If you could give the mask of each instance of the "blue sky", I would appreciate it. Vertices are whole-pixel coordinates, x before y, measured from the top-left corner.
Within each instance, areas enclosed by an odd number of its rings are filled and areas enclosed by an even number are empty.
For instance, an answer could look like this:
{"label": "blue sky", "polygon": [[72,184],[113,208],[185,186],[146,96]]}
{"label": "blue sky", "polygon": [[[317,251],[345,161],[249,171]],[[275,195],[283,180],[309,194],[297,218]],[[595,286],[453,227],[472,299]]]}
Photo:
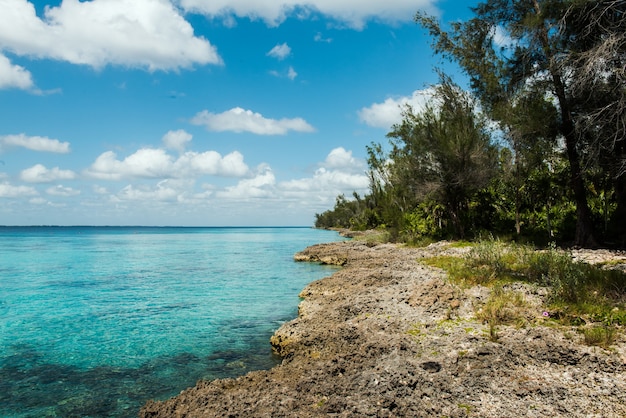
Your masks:
{"label": "blue sky", "polygon": [[412,21],[418,9],[436,15],[444,22],[467,18],[474,1],[436,0],[259,0],[78,0],[50,1],[0,0],[0,225],[177,225],[218,226],[313,225],[315,215],[333,207],[337,194],[367,193],[366,144],[386,141],[385,135],[400,116],[400,103],[422,103],[422,91],[438,80],[433,68],[448,65],[432,55],[429,36]]}

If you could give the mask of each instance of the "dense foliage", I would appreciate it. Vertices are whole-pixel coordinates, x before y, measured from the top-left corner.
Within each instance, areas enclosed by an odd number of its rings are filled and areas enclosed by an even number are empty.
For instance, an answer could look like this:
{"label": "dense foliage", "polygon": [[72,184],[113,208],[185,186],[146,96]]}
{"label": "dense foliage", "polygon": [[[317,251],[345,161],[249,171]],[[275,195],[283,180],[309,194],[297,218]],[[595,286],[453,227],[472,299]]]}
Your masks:
{"label": "dense foliage", "polygon": [[412,240],[421,238],[470,237],[486,233],[547,242],[560,241],[593,247],[600,242],[624,246],[626,239],[626,2],[610,0],[487,0],[472,9],[475,16],[466,22],[455,22],[445,31],[434,17],[418,14],[415,21],[431,33],[435,52],[457,63],[470,79],[471,94],[464,91],[445,75],[440,74],[440,83],[432,88],[432,99],[424,109],[404,108],[402,122],[392,127],[385,145],[374,143],[368,147],[370,186],[369,194],[349,200],[340,195],[334,209],[316,215],[316,227],[387,228],[395,239]]}

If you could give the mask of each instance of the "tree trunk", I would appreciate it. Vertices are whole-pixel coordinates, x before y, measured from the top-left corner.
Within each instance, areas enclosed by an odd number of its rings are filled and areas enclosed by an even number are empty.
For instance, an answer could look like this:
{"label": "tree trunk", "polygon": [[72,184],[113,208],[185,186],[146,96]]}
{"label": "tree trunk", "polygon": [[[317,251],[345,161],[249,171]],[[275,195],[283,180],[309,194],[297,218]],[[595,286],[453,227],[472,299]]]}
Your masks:
{"label": "tree trunk", "polygon": [[570,182],[574,196],[577,218],[575,236],[575,245],[582,247],[593,247],[597,246],[591,214],[588,204],[586,190],[577,145],[578,140],[565,92],[564,86],[560,76],[553,73],[552,75],[561,112],[562,133],[565,138],[567,155],[570,167]]}
{"label": "tree trunk", "polygon": [[514,141],[514,149],[515,155],[514,159],[515,171],[515,225],[516,233],[518,237],[521,235],[521,220],[520,213],[521,199],[520,195],[521,187],[521,179],[519,164],[520,166],[519,155],[520,153],[519,148],[518,141],[516,138]]}
{"label": "tree trunk", "polygon": [[616,228],[616,236],[618,245],[622,248],[626,248],[626,173],[614,180],[614,188],[617,205],[616,209],[613,215],[613,223]]}
{"label": "tree trunk", "polygon": [[[448,200],[447,207],[448,212],[457,238],[461,239],[465,239],[465,227],[462,220],[461,216],[463,212],[462,203],[453,198]],[[454,197],[454,194],[450,193],[448,194]]]}
{"label": "tree trunk", "polygon": [[[577,149],[578,139],[571,113],[570,103],[567,98],[565,86],[557,61],[555,54],[550,45],[547,27],[542,26],[539,33],[539,37],[545,56],[548,61],[548,68],[559,104],[561,117],[561,132],[565,138],[567,155],[570,167],[570,181],[576,205],[577,218],[575,236],[575,245],[583,247],[597,247],[590,210],[588,205],[587,196],[580,160],[580,156]],[[541,16],[542,10],[537,0],[533,2],[537,15]]]}

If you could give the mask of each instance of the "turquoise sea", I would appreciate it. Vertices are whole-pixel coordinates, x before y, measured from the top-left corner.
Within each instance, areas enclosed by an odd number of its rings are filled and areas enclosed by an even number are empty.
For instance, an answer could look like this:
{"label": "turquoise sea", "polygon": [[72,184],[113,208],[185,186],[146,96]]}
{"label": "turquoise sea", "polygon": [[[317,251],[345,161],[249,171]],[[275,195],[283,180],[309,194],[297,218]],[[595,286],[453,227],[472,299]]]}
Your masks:
{"label": "turquoise sea", "polygon": [[309,245],[341,239],[336,233],[306,228],[37,227],[0,227],[0,417],[132,417],[148,399],[166,399],[195,384],[197,380],[239,376],[251,370],[270,368],[280,360],[271,354],[269,338],[281,324],[297,316],[298,294],[307,283],[332,274],[333,268],[309,263],[294,263],[293,254]]}

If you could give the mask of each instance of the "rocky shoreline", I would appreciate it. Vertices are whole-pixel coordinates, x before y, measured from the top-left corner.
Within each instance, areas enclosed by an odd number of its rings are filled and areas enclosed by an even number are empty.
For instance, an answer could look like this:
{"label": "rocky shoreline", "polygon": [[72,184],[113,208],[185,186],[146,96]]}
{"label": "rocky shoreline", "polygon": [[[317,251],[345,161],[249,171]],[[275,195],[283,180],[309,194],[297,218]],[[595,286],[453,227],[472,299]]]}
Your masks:
{"label": "rocky shoreline", "polygon": [[418,263],[421,257],[464,251],[441,243],[419,249],[386,244],[375,245],[357,241],[313,245],[295,256],[298,261],[319,262],[343,266],[334,275],[310,284],[302,291],[298,317],[282,326],[270,340],[274,351],[283,357],[282,363],[270,370],[252,372],[239,378],[200,382],[173,398],[162,402],[150,401],[140,411],[140,417],[406,417],[466,417],[546,417],[626,417],[626,342],[621,335],[610,350],[582,345],[582,337],[573,331],[554,326],[541,313],[546,290],[535,286],[515,284],[516,290],[523,293],[528,303],[526,323],[499,327],[497,342],[489,337],[488,326],[476,319],[476,312],[489,296],[490,289],[478,286],[462,290],[446,281],[445,272]]}

